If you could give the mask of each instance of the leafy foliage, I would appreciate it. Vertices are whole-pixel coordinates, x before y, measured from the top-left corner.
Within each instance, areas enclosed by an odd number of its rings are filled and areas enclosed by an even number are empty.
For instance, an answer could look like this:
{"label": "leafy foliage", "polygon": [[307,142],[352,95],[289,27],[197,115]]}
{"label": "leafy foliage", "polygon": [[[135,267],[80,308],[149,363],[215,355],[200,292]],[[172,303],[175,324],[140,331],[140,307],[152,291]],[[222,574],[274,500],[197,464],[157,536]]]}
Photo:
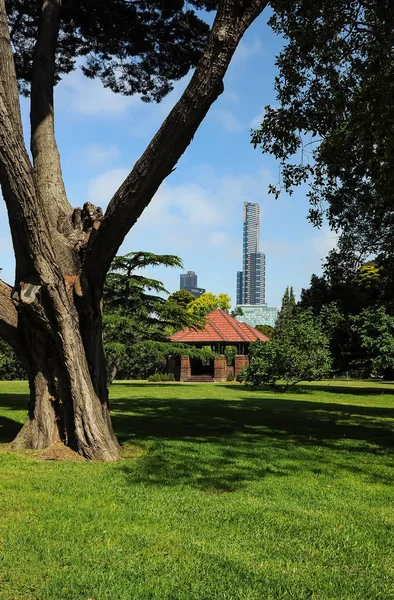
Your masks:
{"label": "leafy foliage", "polygon": [[186,290],[182,289],[172,293],[168,298],[169,302],[174,302],[185,308],[189,306],[195,300],[195,296],[190,292]]}
{"label": "leafy foliage", "polygon": [[231,366],[235,357],[237,354],[237,347],[232,345],[225,346],[224,353],[224,354],[226,358],[227,366]]}
{"label": "leafy foliage", "polygon": [[251,345],[250,354],[250,363],[247,373],[245,382],[255,386],[262,384],[274,387],[278,380],[285,381],[285,388],[300,381],[309,381],[322,378],[329,373],[331,365],[329,350],[329,339],[322,330],[319,320],[314,317],[311,310],[299,310],[288,323],[286,329],[283,329],[280,336],[275,336],[271,341],[265,342],[258,341]]}
{"label": "leafy foliage", "polygon": [[[171,255],[160,255],[144,252],[135,252],[122,256],[116,257],[107,276],[104,292],[104,349],[106,354],[110,383],[116,375],[121,379],[145,379],[155,373],[164,373],[167,368],[167,357],[171,354],[177,356],[185,355],[208,362],[217,355],[208,348],[199,349],[183,344],[176,344],[169,342],[169,337],[173,332],[188,326],[199,327],[202,323],[200,315],[201,311],[193,312],[190,307],[197,300],[192,296],[193,302],[189,302],[187,294],[176,292],[166,299],[156,294],[168,293],[161,282],[140,274],[139,269],[161,265],[172,267],[182,267],[182,262],[179,257]],[[216,302],[226,302],[230,300],[224,294],[217,296],[208,294],[208,299],[213,296]]]}
{"label": "leafy foliage", "polygon": [[[321,224],[324,214],[332,227],[340,232],[340,250],[345,253],[356,248],[362,256],[372,252],[393,257],[394,247],[392,232],[394,223],[393,203],[394,175],[392,165],[394,150],[393,126],[394,122],[394,4],[389,0],[326,0],[291,2],[275,0],[271,3],[274,12],[270,22],[274,31],[285,38],[286,45],[277,58],[279,73],[275,81],[277,107],[267,107],[260,129],[253,134],[252,141],[255,146],[260,145],[263,151],[272,153],[280,162],[282,178],[280,186],[291,193],[293,187],[309,180],[311,184],[308,195],[311,205],[310,218],[314,224]],[[278,194],[279,187],[270,190]]]}
{"label": "leafy foliage", "polygon": [[5,380],[26,379],[26,373],[23,366],[20,362],[13,349],[0,338],[0,380]]}
{"label": "leafy foliage", "polygon": [[266,336],[267,336],[270,340],[273,335],[274,334],[275,328],[269,325],[263,324],[259,324],[254,327],[254,328],[265,335]]}
{"label": "leafy foliage", "polygon": [[[67,0],[63,5],[59,41],[56,56],[56,75],[58,80],[65,74],[70,72],[80,65],[84,74],[91,78],[99,78],[105,86],[116,92],[128,95],[138,93],[146,101],[158,101],[172,89],[172,82],[181,78],[197,64],[205,42],[209,27],[196,13],[196,9],[214,10],[218,3],[211,0],[190,0],[186,3],[182,0],[160,0],[132,2],[125,0]],[[29,93],[34,48],[42,2],[38,0],[6,0],[6,7],[12,39],[16,66],[21,91],[25,94]]]}
{"label": "leafy foliage", "polygon": [[[378,315],[381,308],[388,316],[394,314],[393,296],[393,278],[392,273],[384,264],[373,261],[366,262],[359,268],[353,270],[346,268],[335,268],[335,262],[331,261],[321,277],[313,275],[309,289],[302,290],[300,305],[304,307],[310,307],[315,315],[320,316],[324,330],[330,338],[330,348],[333,358],[333,368],[339,374],[350,371],[353,376],[369,376],[373,369],[371,363],[371,355],[366,345],[362,341],[358,328],[361,322],[357,319],[360,315],[374,313]],[[339,267],[344,267],[342,262]]]}
{"label": "leafy foliage", "polygon": [[215,358],[216,354],[207,348],[200,349],[184,344],[177,344],[169,342],[162,342],[149,340],[137,343],[128,347],[126,353],[126,358],[121,366],[120,374],[120,378],[129,379],[146,379],[155,373],[164,373],[167,369],[167,360],[169,355],[176,356],[187,356],[207,362]]}
{"label": "leafy foliage", "polygon": [[275,327],[274,335],[279,338],[287,328],[294,316],[296,308],[296,301],[293,289],[292,287],[286,287],[286,289],[282,299],[281,308],[279,312]]}
{"label": "leafy foliage", "polygon": [[[145,340],[167,341],[169,334],[188,325],[194,324],[194,320],[191,314],[181,305],[173,301],[166,300],[157,294],[168,293],[160,281],[139,274],[140,269],[162,265],[172,267],[182,267],[182,262],[179,257],[171,255],[160,255],[144,252],[134,252],[114,259],[107,277],[104,290],[104,314],[103,318],[104,330],[104,347],[111,381],[118,370],[126,377],[129,373],[129,357],[135,344]],[[157,361],[161,368],[163,363],[160,357]],[[154,367],[154,372],[161,369]]]}
{"label": "leafy foliage", "polygon": [[223,293],[216,295],[210,292],[204,292],[199,298],[195,298],[193,302],[188,306],[188,311],[192,314],[195,319],[203,318],[204,317],[215,309],[220,308],[227,312],[230,310],[231,304],[231,298],[227,294]]}
{"label": "leafy foliage", "polygon": [[387,313],[385,307],[381,306],[376,308],[372,307],[365,309],[358,315],[353,318],[353,328],[360,338],[362,348],[367,352],[367,360],[371,371],[391,379],[394,372],[394,317]]}

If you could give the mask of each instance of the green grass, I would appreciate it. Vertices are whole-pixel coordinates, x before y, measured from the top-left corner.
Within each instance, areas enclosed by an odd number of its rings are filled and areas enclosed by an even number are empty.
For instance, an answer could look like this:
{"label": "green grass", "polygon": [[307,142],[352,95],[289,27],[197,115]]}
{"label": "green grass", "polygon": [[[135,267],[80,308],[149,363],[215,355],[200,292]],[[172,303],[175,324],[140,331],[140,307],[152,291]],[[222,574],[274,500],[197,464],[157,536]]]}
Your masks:
{"label": "green grass", "polygon": [[37,459],[31,453],[11,454],[6,445],[18,430],[27,410],[27,384],[18,382],[0,383],[0,600],[335,600],[394,600],[394,436],[394,386],[386,383],[339,382],[307,384],[294,393],[252,392],[239,385],[118,383],[111,388],[113,419],[126,459],[115,464],[50,462]]}

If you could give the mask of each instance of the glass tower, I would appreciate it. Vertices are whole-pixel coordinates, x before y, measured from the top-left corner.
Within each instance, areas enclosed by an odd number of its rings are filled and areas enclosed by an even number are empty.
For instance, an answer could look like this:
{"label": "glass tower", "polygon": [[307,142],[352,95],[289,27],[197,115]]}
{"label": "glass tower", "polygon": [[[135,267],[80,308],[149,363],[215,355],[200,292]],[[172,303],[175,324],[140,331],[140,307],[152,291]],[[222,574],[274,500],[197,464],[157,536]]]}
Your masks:
{"label": "glass tower", "polygon": [[265,304],[265,254],[259,251],[260,217],[260,204],[245,202],[243,208],[243,271],[237,272],[237,305],[248,304]]}

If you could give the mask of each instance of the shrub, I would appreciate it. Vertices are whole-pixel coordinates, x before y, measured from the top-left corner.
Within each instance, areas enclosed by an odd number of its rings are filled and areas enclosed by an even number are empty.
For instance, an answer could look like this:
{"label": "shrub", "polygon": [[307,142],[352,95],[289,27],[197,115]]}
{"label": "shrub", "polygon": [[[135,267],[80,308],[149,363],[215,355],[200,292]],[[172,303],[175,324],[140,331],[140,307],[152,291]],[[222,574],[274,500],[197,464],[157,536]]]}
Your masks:
{"label": "shrub", "polygon": [[235,379],[233,374],[234,373],[230,372],[227,377],[227,381],[230,382],[235,380],[233,379]]}
{"label": "shrub", "polygon": [[315,319],[310,309],[298,312],[287,325],[279,337],[274,337],[273,341],[263,342],[257,342],[251,345],[250,362],[245,382],[255,386],[262,384],[275,387],[277,380],[284,380],[286,388],[300,381],[309,381],[321,378],[329,373],[331,366],[331,360],[328,348],[329,342],[327,336],[322,332],[319,321]]}
{"label": "shrub", "polygon": [[244,367],[242,367],[236,377],[236,381],[240,383],[242,383],[245,381],[247,374],[248,369],[245,365]]}
{"label": "shrub", "polygon": [[155,374],[149,376],[148,378],[148,382],[162,382],[175,381],[175,376],[171,373],[153,373]]}

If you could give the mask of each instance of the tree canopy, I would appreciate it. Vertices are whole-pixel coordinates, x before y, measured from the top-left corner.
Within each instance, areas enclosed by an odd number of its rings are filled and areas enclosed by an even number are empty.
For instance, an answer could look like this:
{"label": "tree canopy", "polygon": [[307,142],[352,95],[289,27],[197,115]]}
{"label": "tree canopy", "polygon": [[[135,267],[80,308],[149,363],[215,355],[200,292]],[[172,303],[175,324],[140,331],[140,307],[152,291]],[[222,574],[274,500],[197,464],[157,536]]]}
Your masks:
{"label": "tree canopy", "polygon": [[[154,100],[158,101],[172,89],[172,82],[186,75],[190,68],[196,66],[206,42],[209,28],[206,22],[196,13],[196,9],[212,10],[217,8],[218,1],[190,0],[186,3],[182,0],[160,0],[132,2],[125,0],[65,0],[63,4],[55,60],[55,77],[57,81],[79,65],[86,76],[101,79],[104,85],[114,91],[129,95],[139,93],[144,101]],[[29,94],[32,80],[35,43],[40,25],[42,2],[38,0],[5,0],[12,42],[15,50],[15,62],[21,93]]]}
{"label": "tree canopy", "polygon": [[325,215],[330,225],[341,234],[339,247],[343,251],[356,250],[364,257],[373,252],[387,257],[394,255],[393,231],[394,172],[393,167],[394,145],[393,127],[394,121],[394,4],[389,0],[302,0],[295,2],[274,0],[271,4],[274,12],[269,22],[275,32],[284,37],[285,46],[277,58],[278,74],[275,81],[278,106],[266,108],[261,126],[251,138],[255,146],[260,145],[263,151],[272,153],[281,163],[281,182],[270,190],[277,194],[281,188],[291,192],[294,186],[309,180],[310,220],[320,226]]}

